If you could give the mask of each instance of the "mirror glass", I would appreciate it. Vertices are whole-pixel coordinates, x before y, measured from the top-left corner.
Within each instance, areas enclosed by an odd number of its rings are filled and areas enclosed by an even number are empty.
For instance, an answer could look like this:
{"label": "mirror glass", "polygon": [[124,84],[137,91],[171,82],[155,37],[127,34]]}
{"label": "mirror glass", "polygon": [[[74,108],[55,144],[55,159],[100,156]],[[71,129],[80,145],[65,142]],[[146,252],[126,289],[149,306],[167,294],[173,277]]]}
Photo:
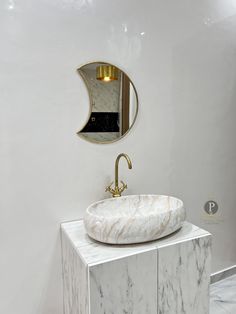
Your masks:
{"label": "mirror glass", "polygon": [[117,67],[111,64],[102,62],[92,62],[94,63],[89,63],[79,68],[78,71],[86,86],[88,91],[90,102],[90,110],[88,118],[85,124],[77,134],[81,137],[89,141],[96,143],[110,143],[118,140],[128,133],[135,121],[138,110],[138,98],[136,90],[132,82],[126,74]]}

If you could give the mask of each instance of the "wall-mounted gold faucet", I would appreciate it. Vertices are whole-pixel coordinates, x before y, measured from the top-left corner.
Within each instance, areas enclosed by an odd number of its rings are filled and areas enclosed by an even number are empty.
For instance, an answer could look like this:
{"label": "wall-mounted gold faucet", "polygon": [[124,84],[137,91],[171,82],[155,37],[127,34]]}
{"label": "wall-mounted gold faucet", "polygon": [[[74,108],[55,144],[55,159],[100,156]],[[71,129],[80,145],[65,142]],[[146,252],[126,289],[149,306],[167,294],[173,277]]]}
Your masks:
{"label": "wall-mounted gold faucet", "polygon": [[124,157],[126,160],[128,164],[128,168],[131,169],[132,169],[132,164],[130,159],[128,155],[123,153],[122,153],[117,156],[115,164],[115,185],[114,190],[111,186],[113,185],[113,181],[106,189],[106,191],[109,191],[112,195],[114,197],[120,197],[122,193],[126,188],[127,190],[127,186],[122,180],[121,182],[122,186],[119,187],[119,180],[118,176],[119,176],[118,170],[119,166],[119,161],[121,157]]}

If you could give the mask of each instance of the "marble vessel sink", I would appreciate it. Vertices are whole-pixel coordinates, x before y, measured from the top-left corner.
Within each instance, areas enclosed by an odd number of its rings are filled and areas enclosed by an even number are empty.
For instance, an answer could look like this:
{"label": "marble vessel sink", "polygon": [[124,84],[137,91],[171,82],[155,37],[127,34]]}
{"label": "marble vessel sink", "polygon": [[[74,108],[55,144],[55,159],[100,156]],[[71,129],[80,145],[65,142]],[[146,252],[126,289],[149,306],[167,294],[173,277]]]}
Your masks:
{"label": "marble vessel sink", "polygon": [[158,239],[168,235],[181,228],[185,220],[186,214],[183,202],[175,197],[159,195],[131,195],[115,198],[111,198],[96,202],[92,204],[87,208],[84,220],[85,229],[90,237],[98,241],[111,244],[126,244],[146,242]]}

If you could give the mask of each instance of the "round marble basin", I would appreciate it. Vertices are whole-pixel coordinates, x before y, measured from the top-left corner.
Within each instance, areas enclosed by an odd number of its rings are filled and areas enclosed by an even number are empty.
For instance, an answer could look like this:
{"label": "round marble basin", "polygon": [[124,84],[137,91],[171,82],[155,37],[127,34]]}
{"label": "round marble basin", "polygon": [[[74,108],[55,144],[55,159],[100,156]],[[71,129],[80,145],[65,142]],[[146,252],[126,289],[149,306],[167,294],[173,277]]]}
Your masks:
{"label": "round marble basin", "polygon": [[101,242],[113,244],[128,244],[145,242],[155,240],[168,235],[181,228],[185,220],[186,214],[183,203],[180,199],[171,196],[153,195],[131,195],[115,198],[111,198],[96,202],[92,204],[87,208],[84,220],[84,225],[89,236],[94,239]]}

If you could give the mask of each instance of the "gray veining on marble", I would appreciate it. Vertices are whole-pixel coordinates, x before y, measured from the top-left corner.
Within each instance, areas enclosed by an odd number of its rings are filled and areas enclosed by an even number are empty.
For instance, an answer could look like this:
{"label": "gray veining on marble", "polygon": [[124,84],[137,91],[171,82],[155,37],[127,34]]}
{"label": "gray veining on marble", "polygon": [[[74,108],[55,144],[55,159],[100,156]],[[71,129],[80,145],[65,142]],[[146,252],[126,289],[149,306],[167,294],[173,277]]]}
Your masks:
{"label": "gray veining on marble", "polygon": [[119,245],[109,245],[103,244],[92,239],[87,235],[84,227],[83,220],[71,222],[61,224],[62,231],[66,233],[75,247],[80,253],[83,258],[88,265],[92,264],[101,263],[106,261],[115,259],[130,255],[137,254],[142,252],[160,248],[164,246],[172,245],[179,242],[187,241],[193,238],[198,238],[204,236],[210,235],[210,233],[198,227],[187,222],[184,222],[183,226],[180,230],[173,234],[164,238],[154,241],[146,243],[139,244]]}
{"label": "gray veining on marble", "polygon": [[148,243],[128,245],[109,245],[94,241],[87,235],[82,221],[67,222],[61,225],[62,236],[65,314],[157,314],[208,314],[208,292],[210,277],[210,242],[211,235],[206,231],[186,222],[180,230],[170,236]]}
{"label": "gray veining on marble", "polygon": [[198,314],[209,314],[209,294],[211,253],[211,236],[200,237],[189,241],[179,243],[173,246],[162,247],[159,251],[158,293],[159,307],[158,305],[159,314],[171,314],[175,313]]}
{"label": "gray veining on marble", "polygon": [[62,260],[63,283],[64,287],[63,288],[64,310],[64,314],[89,314],[89,303],[88,296],[89,298],[88,279],[88,273],[87,268],[67,237],[65,233],[61,233],[61,238],[63,255]]}
{"label": "gray veining on marble", "polygon": [[211,285],[210,294],[210,314],[235,314],[236,312],[236,275],[233,276],[218,282]]}
{"label": "gray veining on marble", "polygon": [[130,256],[126,258],[116,260],[93,266],[90,269],[90,286],[92,298],[91,299],[91,314],[122,314],[126,313],[129,314],[133,313],[138,314],[151,314],[156,313],[157,309],[157,251],[150,251],[146,253]]}
{"label": "gray veining on marble", "polygon": [[181,228],[186,218],[186,212],[182,200],[175,197],[162,195],[129,195],[116,198],[110,198],[93,203],[87,209],[84,218],[84,222],[87,233],[94,239],[101,242],[112,244],[127,244],[140,243],[155,240],[166,236],[176,231]]}
{"label": "gray veining on marble", "polygon": [[121,136],[120,132],[84,132],[79,135],[81,135],[85,138],[91,140],[92,137],[92,140],[100,142],[107,142],[116,140],[121,137]]}

